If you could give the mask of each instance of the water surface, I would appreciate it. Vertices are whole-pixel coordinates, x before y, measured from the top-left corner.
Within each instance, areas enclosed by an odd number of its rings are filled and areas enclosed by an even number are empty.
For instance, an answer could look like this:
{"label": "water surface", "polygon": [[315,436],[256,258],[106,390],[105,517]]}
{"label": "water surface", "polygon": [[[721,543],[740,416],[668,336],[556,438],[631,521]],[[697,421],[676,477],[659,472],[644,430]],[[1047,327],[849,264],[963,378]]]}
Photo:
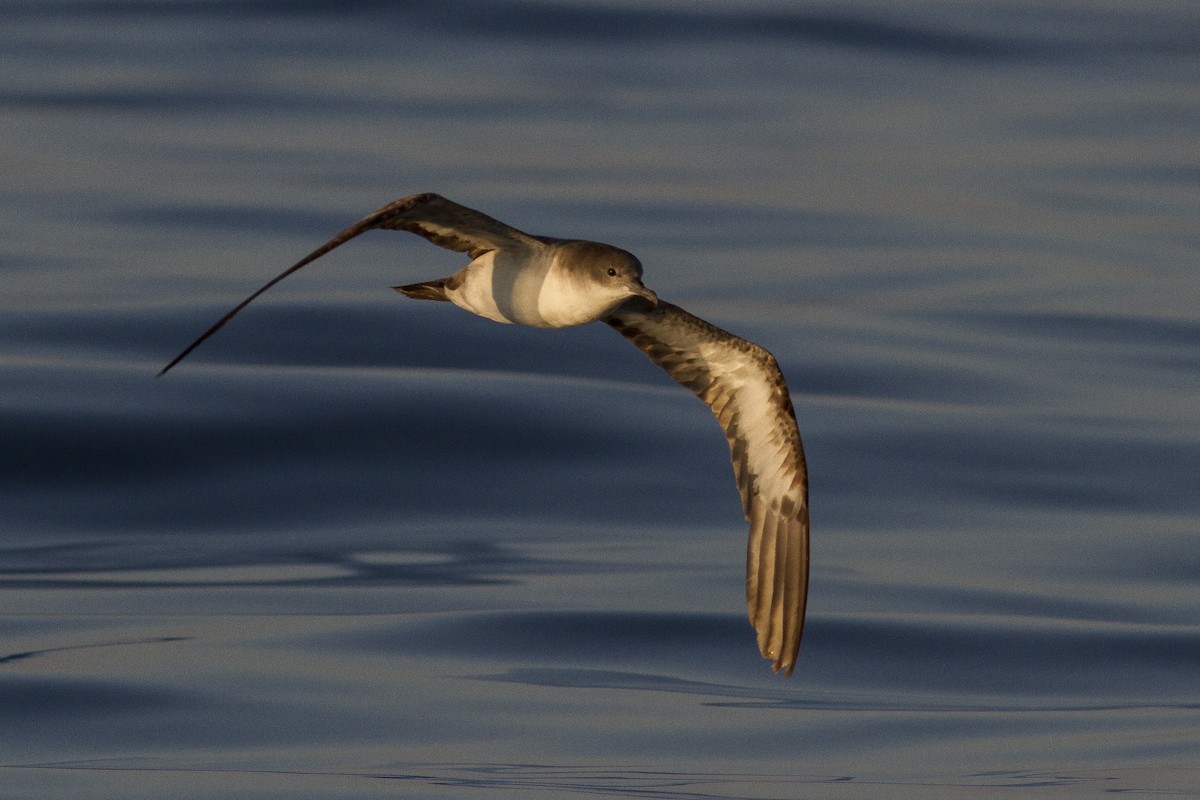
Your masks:
{"label": "water surface", "polygon": [[[1115,791],[1190,794],[1200,785],[1197,603],[1200,345],[1195,133],[1200,127],[1200,16],[1191,3],[847,3],[674,3],[134,2],[3,2],[0,254],[0,780],[11,797],[511,797],[802,798],[1077,797]],[[551,332],[500,326],[443,305],[407,302],[386,287],[450,273],[462,259],[405,234],[370,233],[280,285],[163,380],[152,375],[231,304],[361,214],[412,191],[436,191],[535,233],[601,239],[637,252],[659,294],[774,351],[788,377],[810,460],[814,538],[809,624],[794,677],[774,677],[757,653],[743,606],[744,527],[722,437],[707,410],[605,326]]]}

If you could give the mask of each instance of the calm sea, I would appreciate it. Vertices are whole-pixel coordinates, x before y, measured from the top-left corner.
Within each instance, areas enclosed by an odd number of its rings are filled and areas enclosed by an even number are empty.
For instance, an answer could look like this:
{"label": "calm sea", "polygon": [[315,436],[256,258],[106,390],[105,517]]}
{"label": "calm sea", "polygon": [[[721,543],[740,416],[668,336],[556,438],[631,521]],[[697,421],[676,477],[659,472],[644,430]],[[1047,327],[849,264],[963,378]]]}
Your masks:
{"label": "calm sea", "polygon": [[[8,0],[0,5],[0,798],[185,798],[1051,798],[1200,795],[1200,10],[1192,0],[1045,0],[798,2],[485,2],[481,0]],[[794,677],[776,677],[758,655],[743,605],[744,528],[724,438],[707,410],[604,325],[550,332],[496,325],[444,304],[411,303],[387,287],[448,274],[464,261],[409,234],[371,232],[278,286],[163,380],[153,374],[224,310],[342,227],[393,198],[433,190],[534,233],[605,240],[639,254],[653,290],[775,352],[790,382],[811,468],[813,561],[809,624]]]}

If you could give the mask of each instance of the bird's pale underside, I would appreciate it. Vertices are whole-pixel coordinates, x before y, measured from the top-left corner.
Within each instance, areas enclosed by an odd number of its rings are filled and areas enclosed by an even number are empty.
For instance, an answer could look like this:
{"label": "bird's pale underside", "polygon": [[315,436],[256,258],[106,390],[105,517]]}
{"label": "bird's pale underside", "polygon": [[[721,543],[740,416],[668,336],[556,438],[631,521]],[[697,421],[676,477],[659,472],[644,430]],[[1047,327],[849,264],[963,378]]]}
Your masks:
{"label": "bird's pale underside", "polygon": [[795,664],[803,627],[808,581],[809,524],[805,459],[788,389],[774,358],[765,349],[722,330],[657,297],[641,284],[641,264],[628,252],[599,243],[529,235],[440,196],[426,193],[400,199],[361,219],[257,290],[224,316],[159,372],[162,376],[263,292],[300,268],[360,234],[377,228],[413,232],[440,246],[468,254],[472,262],[447,278],[394,287],[415,299],[445,300],[493,320],[557,328],[601,320],[622,334],[679,383],[692,391],[710,407],[725,433],[749,531],[746,581],[748,610],[763,656],[790,676]]}

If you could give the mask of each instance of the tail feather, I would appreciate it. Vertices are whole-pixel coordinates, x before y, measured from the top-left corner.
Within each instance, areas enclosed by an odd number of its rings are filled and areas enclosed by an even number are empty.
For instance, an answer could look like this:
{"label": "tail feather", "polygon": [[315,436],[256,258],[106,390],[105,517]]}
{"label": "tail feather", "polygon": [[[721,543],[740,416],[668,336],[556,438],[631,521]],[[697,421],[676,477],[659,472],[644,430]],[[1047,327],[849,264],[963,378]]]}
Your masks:
{"label": "tail feather", "polygon": [[400,286],[391,287],[396,291],[401,293],[410,298],[421,300],[448,301],[449,299],[446,293],[446,278]]}

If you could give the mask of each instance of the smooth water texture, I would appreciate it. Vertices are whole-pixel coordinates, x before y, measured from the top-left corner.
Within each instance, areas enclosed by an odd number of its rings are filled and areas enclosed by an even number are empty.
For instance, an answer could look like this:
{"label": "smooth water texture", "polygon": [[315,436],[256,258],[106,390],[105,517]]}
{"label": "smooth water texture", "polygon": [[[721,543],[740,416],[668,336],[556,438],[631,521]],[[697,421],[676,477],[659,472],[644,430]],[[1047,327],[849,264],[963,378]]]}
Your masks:
{"label": "smooth water texture", "polygon": [[[0,287],[0,796],[30,798],[652,797],[657,798],[1067,798],[1116,792],[1200,795],[1200,233],[1200,11],[1192,1],[1128,2],[562,3],[34,0],[0,3]],[[604,325],[550,332],[496,325],[446,305],[409,302],[387,287],[449,274],[463,259],[407,234],[373,231],[286,280],[162,380],[153,374],[227,308],[348,223],[390,200],[433,190],[534,233],[601,239],[639,254],[651,289],[776,353],[790,383],[812,473],[813,567],[808,628],[793,678],[775,677],[757,653],[743,604],[744,528],[723,437],[708,411]]]}

